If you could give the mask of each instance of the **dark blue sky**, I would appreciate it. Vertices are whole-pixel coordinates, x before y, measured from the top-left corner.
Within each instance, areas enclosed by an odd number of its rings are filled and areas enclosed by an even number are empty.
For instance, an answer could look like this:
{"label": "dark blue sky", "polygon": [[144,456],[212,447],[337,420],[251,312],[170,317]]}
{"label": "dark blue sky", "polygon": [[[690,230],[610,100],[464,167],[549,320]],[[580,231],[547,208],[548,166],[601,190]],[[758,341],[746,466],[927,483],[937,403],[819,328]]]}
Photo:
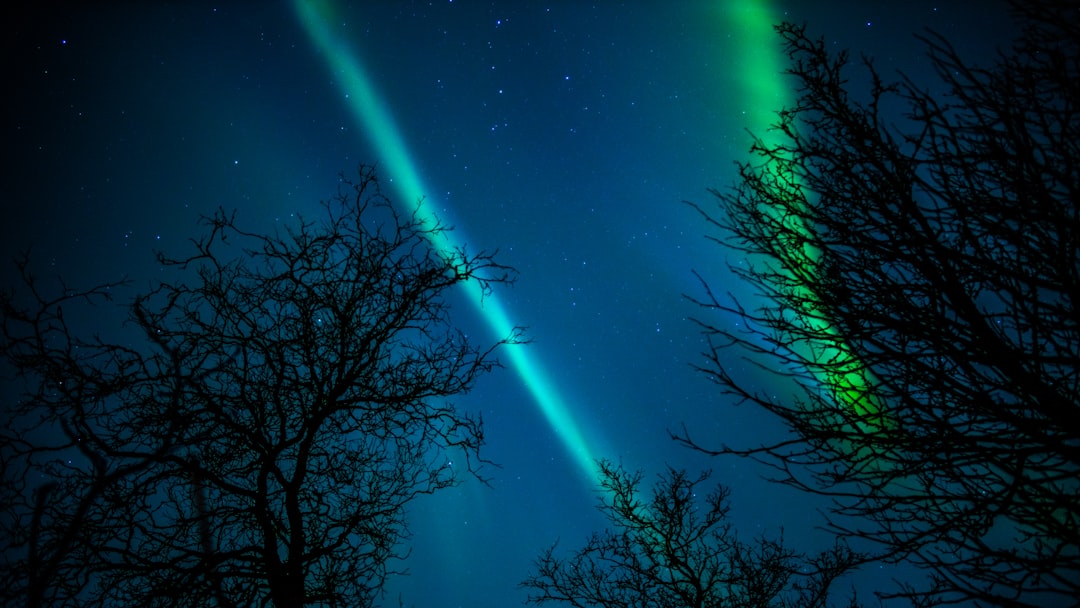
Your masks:
{"label": "dark blue sky", "polygon": [[[689,367],[704,348],[682,293],[702,293],[691,272],[701,272],[717,290],[753,299],[727,272],[728,254],[705,239],[709,227],[681,201],[710,202],[705,188],[731,185],[735,161],[745,158],[755,117],[786,102],[755,97],[746,87],[747,65],[778,52],[727,16],[723,2],[352,2],[327,0],[319,10],[353,59],[364,66],[374,91],[357,91],[315,43],[290,2],[98,3],[94,10],[50,2],[6,16],[4,66],[10,85],[4,115],[3,245],[6,258],[33,243],[36,268],[82,285],[131,276],[139,287],[158,277],[152,251],[182,252],[199,216],[220,207],[238,209],[242,224],[270,230],[334,194],[339,172],[351,173],[358,163],[377,163],[388,194],[401,179],[374,132],[355,116],[356,96],[375,95],[388,109],[426,191],[420,192],[471,248],[500,249],[500,260],[521,272],[517,284],[496,294],[513,322],[529,327],[530,352],[579,426],[590,453],[656,474],[666,464],[715,470],[715,480],[733,486],[733,520],[746,537],[784,528],[786,539],[806,551],[824,547],[812,501],[764,483],[752,463],[710,460],[673,445],[666,432],[686,423],[703,442],[756,444],[778,436],[779,428],[757,411],[735,407]],[[557,539],[569,550],[602,524],[593,508],[597,498],[566,448],[563,431],[540,412],[518,369],[508,365],[457,403],[485,416],[492,486],[469,483],[414,506],[412,576],[391,583],[389,605],[400,591],[407,605],[490,608],[519,604],[517,588],[537,553]],[[764,2],[772,18],[804,22],[837,47],[873,55],[883,73],[901,69],[925,79],[925,57],[912,34],[928,26],[951,37],[968,56],[979,56],[1008,38],[1004,9],[989,2],[902,2]],[[462,297],[459,319],[480,340],[495,339],[483,315]],[[860,578],[870,587],[888,576],[865,572]],[[776,82],[776,73],[760,73],[761,82]]]}

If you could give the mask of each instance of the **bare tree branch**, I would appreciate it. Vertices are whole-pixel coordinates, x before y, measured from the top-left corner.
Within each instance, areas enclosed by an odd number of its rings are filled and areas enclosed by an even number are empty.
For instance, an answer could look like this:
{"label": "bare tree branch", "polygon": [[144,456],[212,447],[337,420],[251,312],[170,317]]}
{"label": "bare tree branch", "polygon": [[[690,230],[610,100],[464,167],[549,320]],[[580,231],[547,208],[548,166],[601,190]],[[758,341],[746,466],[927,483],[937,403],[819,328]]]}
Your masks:
{"label": "bare tree branch", "polygon": [[535,561],[535,571],[521,585],[530,590],[529,604],[559,603],[580,608],[700,608],[722,606],[737,608],[763,608],[775,606],[814,608],[826,606],[830,588],[838,577],[851,573],[863,558],[842,544],[809,559],[784,546],[782,535],[775,539],[763,536],[751,544],[740,541],[727,522],[729,489],[720,485],[707,492],[702,486],[709,478],[709,472],[693,477],[678,469],[663,474],[648,497],[640,495],[641,473],[630,473],[606,461],[600,461],[601,489],[600,508],[614,528],[593,535],[584,546],[565,559],[558,556],[553,545]]}
{"label": "bare tree branch", "polygon": [[[935,579],[930,589],[905,588],[896,594],[922,602],[972,601],[1005,607],[1080,603],[1080,373],[1080,310],[1080,15],[1071,4],[1051,1],[1015,5],[1024,34],[988,68],[968,64],[941,35],[922,36],[946,95],[933,94],[905,76],[887,85],[868,59],[862,62],[872,82],[867,102],[856,101],[846,78],[848,59],[792,24],[780,26],[799,91],[796,106],[782,111],[773,135],[754,144],[758,161],[740,166],[740,182],[731,190],[714,192],[719,209],[697,208],[720,234],[713,237],[741,258],[732,270],[756,288],[767,304],[753,310],[708,289],[696,300],[710,313],[698,321],[711,343],[702,369],[723,391],[780,417],[792,432],[788,438],[761,446],[712,445],[713,439],[680,433],[677,439],[710,453],[743,455],[771,465],[779,482],[834,498],[832,528],[841,535],[876,542],[883,560],[911,560]],[[768,390],[731,371],[732,347],[778,377]],[[840,379],[854,371],[859,380],[845,386]],[[876,408],[856,406],[856,398],[870,399]],[[905,104],[905,117],[884,111]]]}
{"label": "bare tree branch", "polygon": [[[487,253],[436,252],[429,243],[446,229],[398,211],[380,194],[373,170],[362,166],[358,183],[344,181],[339,196],[324,205],[321,221],[302,221],[280,234],[264,235],[241,230],[233,214],[221,211],[206,219],[207,230],[186,258],[158,257],[174,278],[135,298],[128,310],[139,341],[81,340],[65,321],[61,305],[106,302],[117,285],[106,285],[49,299],[21,262],[26,293],[3,297],[4,356],[27,390],[5,419],[0,438],[5,483],[0,598],[35,605],[305,606],[370,606],[376,601],[408,534],[404,507],[414,498],[458,483],[462,470],[480,476],[481,421],[456,409],[449,399],[468,391],[480,375],[494,368],[496,346],[520,339],[516,334],[480,349],[452,326],[446,291],[471,280],[486,290],[513,277]],[[450,459],[467,462],[464,468],[446,466]]]}

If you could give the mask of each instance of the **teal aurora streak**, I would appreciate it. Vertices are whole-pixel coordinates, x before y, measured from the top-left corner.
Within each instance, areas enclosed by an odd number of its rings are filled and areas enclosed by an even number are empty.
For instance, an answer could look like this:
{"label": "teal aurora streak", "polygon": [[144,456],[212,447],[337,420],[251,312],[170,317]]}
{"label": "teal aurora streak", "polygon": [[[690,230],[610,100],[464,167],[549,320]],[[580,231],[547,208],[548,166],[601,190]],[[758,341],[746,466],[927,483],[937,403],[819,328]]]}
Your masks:
{"label": "teal aurora streak", "polygon": [[[346,40],[335,34],[332,18],[335,0],[293,0],[294,7],[311,40],[322,52],[334,76],[341,79],[341,85],[348,94],[349,107],[357,124],[361,125],[381,154],[381,164],[392,178],[400,201],[421,201],[419,212],[421,220],[433,226],[436,220],[435,204],[422,195],[428,192],[391,114],[367,75],[361,62]],[[512,344],[506,347],[505,353],[510,365],[522,380],[541,412],[589,483],[595,481],[597,473],[595,458],[588,439],[542,365],[528,351],[526,345]],[[482,294],[479,286],[471,282],[465,284],[469,297],[497,336],[510,336],[516,328],[496,294]],[[460,244],[452,239],[456,235],[460,240],[461,232],[456,231],[430,243],[439,253],[450,255]]]}

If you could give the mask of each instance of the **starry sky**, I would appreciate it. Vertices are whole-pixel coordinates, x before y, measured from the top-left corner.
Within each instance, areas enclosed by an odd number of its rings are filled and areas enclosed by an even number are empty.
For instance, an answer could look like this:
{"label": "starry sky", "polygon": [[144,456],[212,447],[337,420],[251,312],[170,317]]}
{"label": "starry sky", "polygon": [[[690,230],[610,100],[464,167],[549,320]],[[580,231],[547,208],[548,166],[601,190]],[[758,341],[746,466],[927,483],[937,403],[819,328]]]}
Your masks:
{"label": "starry sky", "polygon": [[[668,465],[714,471],[714,480],[732,486],[733,521],[745,537],[784,528],[786,541],[808,552],[826,547],[814,501],[763,482],[752,462],[712,460],[673,444],[667,433],[686,424],[703,442],[754,444],[779,437],[780,428],[760,413],[731,403],[691,367],[705,346],[689,317],[703,314],[681,295],[702,293],[694,272],[752,305],[754,296],[729,275],[730,255],[705,238],[710,228],[683,201],[709,204],[706,188],[732,185],[735,161],[746,158],[750,135],[766,130],[773,112],[792,100],[772,22],[804,22],[836,48],[872,55],[879,69],[929,79],[926,59],[913,35],[929,27],[946,35],[970,58],[985,57],[1011,34],[1007,14],[999,3],[846,1],[499,2],[298,0],[291,2],[175,2],[37,3],[34,8],[5,9],[4,72],[9,84],[4,120],[1,239],[5,260],[32,245],[37,272],[83,286],[130,276],[138,287],[160,277],[153,251],[183,252],[200,216],[220,207],[237,210],[242,225],[270,231],[316,209],[360,163],[377,163],[385,192],[404,205],[425,197],[424,210],[455,226],[455,242],[494,251],[521,275],[480,308],[468,292],[455,295],[458,322],[480,341],[495,340],[508,325],[527,325],[532,344],[503,357],[505,365],[456,403],[484,416],[491,485],[471,482],[417,503],[412,508],[411,574],[389,584],[388,605],[492,607],[518,605],[525,594],[516,588],[538,553],[555,541],[570,550],[602,526],[586,460],[604,456],[652,476]],[[890,574],[865,571],[856,584],[871,589]],[[106,335],[116,329],[105,314],[94,329]],[[732,369],[755,373],[732,356]],[[852,86],[865,86],[861,73],[852,72]]]}

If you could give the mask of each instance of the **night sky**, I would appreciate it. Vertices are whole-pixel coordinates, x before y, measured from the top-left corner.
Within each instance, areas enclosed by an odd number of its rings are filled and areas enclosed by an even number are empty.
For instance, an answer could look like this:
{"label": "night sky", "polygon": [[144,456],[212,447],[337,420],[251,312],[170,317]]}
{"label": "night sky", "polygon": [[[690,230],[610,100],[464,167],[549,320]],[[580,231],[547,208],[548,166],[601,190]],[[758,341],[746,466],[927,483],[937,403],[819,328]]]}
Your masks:
{"label": "night sky", "polygon": [[[479,308],[466,293],[456,294],[457,320],[479,342],[495,341],[506,323],[526,326],[533,342],[456,403],[485,418],[488,487],[472,481],[413,505],[411,576],[390,583],[386,604],[480,608],[519,605],[532,558],[556,540],[569,551],[602,526],[585,460],[604,456],[653,476],[667,465],[714,471],[714,480],[732,486],[733,521],[745,538],[783,529],[787,542],[811,552],[827,547],[814,501],[761,481],[761,470],[750,462],[711,459],[677,446],[667,435],[685,424],[706,444],[754,445],[780,436],[778,425],[754,409],[736,407],[690,366],[706,346],[688,317],[704,315],[681,295],[702,293],[695,270],[720,293],[731,292],[753,306],[753,296],[729,275],[731,255],[705,238],[710,229],[683,200],[709,205],[707,189],[731,186],[753,132],[763,132],[777,109],[791,101],[773,21],[803,22],[837,48],[871,55],[886,75],[900,68],[933,89],[924,54],[912,35],[928,27],[949,36],[966,57],[985,58],[1012,33],[1003,7],[989,2],[644,2],[359,2],[100,2],[95,9],[46,3],[5,15],[2,214],[4,259],[32,245],[37,272],[83,286],[129,276],[138,290],[165,276],[153,261],[155,249],[182,255],[199,217],[221,207],[238,210],[241,225],[264,231],[318,212],[318,202],[335,195],[339,173],[352,174],[359,163],[377,163],[385,192],[404,206],[426,196],[424,208],[455,228],[452,238],[472,249],[500,250],[498,260],[519,270],[519,280]],[[864,589],[886,586],[890,573],[863,571],[856,582]],[[96,330],[106,336],[121,330],[104,314]],[[733,358],[733,373],[757,373]],[[856,69],[851,85],[866,85]]]}

